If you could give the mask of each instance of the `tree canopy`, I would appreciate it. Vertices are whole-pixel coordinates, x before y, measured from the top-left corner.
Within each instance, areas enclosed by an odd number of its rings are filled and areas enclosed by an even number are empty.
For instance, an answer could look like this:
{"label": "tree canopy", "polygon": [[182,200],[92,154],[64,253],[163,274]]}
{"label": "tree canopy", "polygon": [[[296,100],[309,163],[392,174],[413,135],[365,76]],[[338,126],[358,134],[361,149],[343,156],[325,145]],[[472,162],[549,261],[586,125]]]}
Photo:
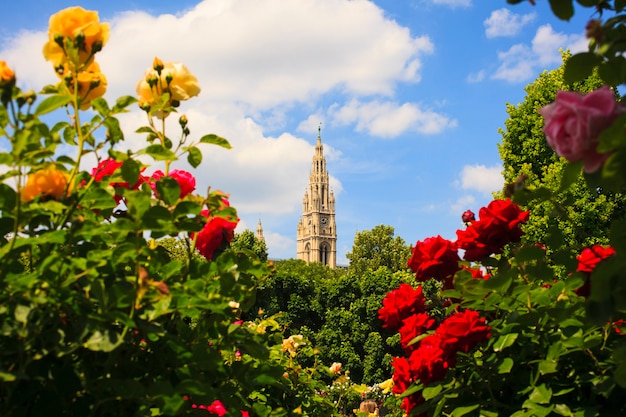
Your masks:
{"label": "tree canopy", "polygon": [[384,225],[377,225],[373,229],[359,232],[356,233],[352,252],[345,255],[350,262],[350,274],[357,276],[363,274],[368,270],[375,271],[381,267],[386,267],[393,272],[407,270],[407,261],[411,254],[410,246],[400,237],[395,235],[395,231],[392,226]]}

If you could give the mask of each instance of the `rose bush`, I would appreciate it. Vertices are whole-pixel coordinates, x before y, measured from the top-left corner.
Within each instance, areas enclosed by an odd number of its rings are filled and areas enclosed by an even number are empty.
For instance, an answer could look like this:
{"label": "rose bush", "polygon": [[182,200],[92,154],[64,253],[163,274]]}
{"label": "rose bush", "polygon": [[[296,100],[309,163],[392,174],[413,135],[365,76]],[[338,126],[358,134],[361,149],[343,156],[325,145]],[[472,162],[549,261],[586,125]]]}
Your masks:
{"label": "rose bush", "polygon": [[[337,415],[337,408],[323,392],[327,375],[297,362],[315,363],[316,351],[306,343],[295,356],[283,349],[284,334],[274,319],[243,322],[240,315],[252,307],[259,282],[270,273],[270,266],[247,252],[234,250],[228,245],[238,220],[235,208],[229,206],[228,195],[215,189],[204,195],[196,194],[193,173],[171,166],[184,160],[194,169],[202,162],[201,145],[217,145],[229,149],[229,142],[215,134],[192,138],[185,115],[179,116],[180,140],[174,141],[165,135],[165,120],[200,91],[196,78],[180,63],[163,63],[157,59],[140,84],[141,109],[147,114],[147,125],[136,130],[148,140],[141,150],[121,152],[115,146],[125,138],[117,116],[130,110],[137,100],[125,95],[111,105],[103,98],[107,83],[95,59],[109,38],[109,25],[99,22],[98,14],[75,6],[61,11],[50,18],[49,38],[43,52],[61,80],[37,93],[20,91],[19,77],[6,62],[0,61],[0,135],[11,147],[0,152],[0,335],[0,414],[4,417],[52,415],[73,416],[105,416],[202,415],[237,416]],[[165,166],[149,175],[150,160]],[[84,169],[88,153],[96,165]],[[40,119],[45,115],[47,120],[59,119],[49,126]]]}
{"label": "rose bush", "polygon": [[[519,243],[530,214],[517,206],[553,200],[559,191],[569,189],[581,172],[590,188],[623,192],[626,185],[626,121],[623,104],[617,100],[613,89],[626,83],[623,67],[623,54],[626,50],[622,24],[625,4],[611,1],[596,2],[576,1],[582,7],[592,7],[599,16],[608,10],[617,15],[613,18],[592,20],[587,27],[590,50],[573,56],[566,63],[565,76],[567,83],[579,82],[596,69],[607,85],[586,95],[570,92],[559,92],[554,103],[539,111],[545,120],[544,130],[548,144],[569,163],[562,172],[560,190],[526,187],[524,177],[504,188],[511,200],[496,200],[480,210],[478,221],[467,210],[461,217],[466,228],[458,231],[455,245],[462,250],[461,260],[429,270],[432,260],[422,256],[408,261],[419,282],[430,277],[448,280],[447,289],[440,294],[445,311],[443,318],[431,312],[437,304],[425,302],[420,310],[395,309],[397,295],[393,290],[383,302],[379,317],[394,329],[400,329],[407,355],[394,358],[394,391],[403,398],[403,408],[412,416],[587,416],[622,415],[626,413],[623,397],[626,392],[626,342],[622,330],[626,314],[626,220],[613,218],[609,237],[610,245],[592,245],[577,253],[562,245],[562,234],[558,228],[549,228],[545,242]],[[562,19],[569,19],[574,12],[573,0],[549,0],[553,12]],[[457,270],[452,279],[442,277],[438,269]],[[565,211],[556,209],[552,219],[567,215]],[[436,326],[424,325],[428,320],[436,320]],[[416,244],[418,249],[427,239]],[[509,0],[510,4],[524,0]]]}

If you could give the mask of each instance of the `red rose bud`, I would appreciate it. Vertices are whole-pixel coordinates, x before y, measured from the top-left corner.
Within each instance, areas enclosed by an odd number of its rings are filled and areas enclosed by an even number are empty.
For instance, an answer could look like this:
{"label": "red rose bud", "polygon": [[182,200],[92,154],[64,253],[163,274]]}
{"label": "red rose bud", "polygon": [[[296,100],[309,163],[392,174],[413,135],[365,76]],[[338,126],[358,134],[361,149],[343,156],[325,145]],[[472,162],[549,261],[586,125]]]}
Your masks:
{"label": "red rose bud", "polygon": [[470,210],[466,210],[462,215],[462,221],[465,223],[469,223],[473,221],[475,221],[475,214]]}

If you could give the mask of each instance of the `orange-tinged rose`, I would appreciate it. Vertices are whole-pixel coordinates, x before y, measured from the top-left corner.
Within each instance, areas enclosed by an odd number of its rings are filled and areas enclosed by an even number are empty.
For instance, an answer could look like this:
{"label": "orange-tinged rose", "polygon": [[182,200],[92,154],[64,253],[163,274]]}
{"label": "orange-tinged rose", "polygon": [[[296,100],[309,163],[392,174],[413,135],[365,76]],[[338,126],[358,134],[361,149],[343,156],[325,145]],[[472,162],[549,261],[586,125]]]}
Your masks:
{"label": "orange-tinged rose", "polygon": [[[88,11],[80,7],[71,7],[60,11],[52,16],[49,21],[48,42],[44,45],[43,52],[45,59],[52,62],[55,67],[60,65],[68,60],[78,66],[90,63],[95,53],[99,52],[109,39],[110,33],[109,23],[100,23],[97,11]],[[78,62],[68,56],[67,52],[75,48],[78,53]],[[63,43],[64,47],[58,43]]]}
{"label": "orange-tinged rose", "polygon": [[[107,79],[100,71],[100,67],[96,62],[92,62],[88,68],[85,71],[78,73],[78,96],[80,100],[80,109],[85,110],[89,108],[92,100],[102,97],[105,94],[107,86]],[[69,90],[73,92],[73,87]]]}
{"label": "orange-tinged rose", "polygon": [[58,170],[54,168],[49,168],[40,170],[29,175],[26,185],[21,189],[21,197],[22,201],[27,202],[32,200],[39,196],[46,196],[58,200],[66,194],[68,186],[68,175],[64,172]]}
{"label": "orange-tinged rose", "polygon": [[10,86],[12,87],[15,83],[15,75],[13,70],[7,65],[5,61],[0,61],[0,88],[4,88]]}
{"label": "orange-tinged rose", "polygon": [[[201,90],[197,79],[188,69],[184,64],[169,62],[163,63],[156,57],[153,66],[146,71],[144,76],[137,85],[136,90],[139,97],[139,107],[146,109],[160,102],[164,93],[170,93],[169,106],[175,107],[174,102],[178,102],[186,100],[198,95]],[[167,118],[168,112],[154,111],[153,114],[160,118]]]}
{"label": "orange-tinged rose", "polygon": [[78,90],[77,94],[80,101],[80,109],[85,110],[89,108],[92,100],[102,97],[105,93],[107,88],[107,78],[100,72],[100,68],[97,62],[93,61],[90,65],[83,70],[77,73],[72,72],[69,65],[65,65],[59,68],[62,73],[63,83],[71,94],[75,94],[75,76],[77,79],[77,84]]}

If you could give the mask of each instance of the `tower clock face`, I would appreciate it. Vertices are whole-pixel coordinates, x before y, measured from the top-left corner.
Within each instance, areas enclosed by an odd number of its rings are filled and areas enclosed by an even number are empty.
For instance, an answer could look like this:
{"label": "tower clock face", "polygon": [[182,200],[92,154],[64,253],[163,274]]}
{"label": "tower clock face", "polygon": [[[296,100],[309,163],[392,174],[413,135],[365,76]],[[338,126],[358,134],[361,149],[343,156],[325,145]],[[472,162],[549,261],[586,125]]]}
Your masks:
{"label": "tower clock face", "polygon": [[321,221],[320,219],[322,225],[327,225],[328,223],[328,218],[324,216],[325,217],[321,217]]}

